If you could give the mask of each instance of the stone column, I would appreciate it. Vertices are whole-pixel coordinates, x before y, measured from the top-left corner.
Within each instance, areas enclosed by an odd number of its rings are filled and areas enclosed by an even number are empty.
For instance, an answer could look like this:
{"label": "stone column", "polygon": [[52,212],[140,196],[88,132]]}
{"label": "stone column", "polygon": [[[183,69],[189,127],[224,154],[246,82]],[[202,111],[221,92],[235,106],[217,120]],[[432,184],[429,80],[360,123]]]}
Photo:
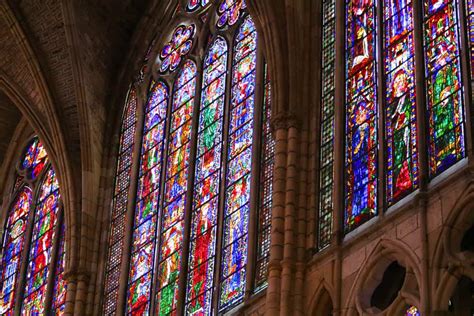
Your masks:
{"label": "stone column", "polygon": [[286,173],[288,132],[282,118],[276,117],[272,119],[272,127],[275,138],[275,158],[273,184],[272,205],[271,236],[270,257],[268,267],[268,285],[266,299],[266,315],[272,316],[279,314],[280,310],[281,274],[282,269],[281,262],[283,255],[284,234],[285,190],[285,181]]}

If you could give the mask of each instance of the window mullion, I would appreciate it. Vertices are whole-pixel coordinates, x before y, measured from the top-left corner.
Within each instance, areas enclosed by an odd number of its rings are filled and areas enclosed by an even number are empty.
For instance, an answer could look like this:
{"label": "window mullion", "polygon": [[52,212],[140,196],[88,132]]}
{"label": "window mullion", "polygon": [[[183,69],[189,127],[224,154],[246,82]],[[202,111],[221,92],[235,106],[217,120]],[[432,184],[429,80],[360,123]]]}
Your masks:
{"label": "window mullion", "polygon": [[45,305],[45,314],[50,316],[51,312],[52,302],[54,298],[54,289],[57,266],[58,257],[60,252],[61,238],[61,230],[63,223],[64,219],[64,215],[62,203],[60,204],[58,212],[58,217],[56,227],[54,227],[54,238],[52,248],[52,255],[48,267],[49,272],[46,286]]}
{"label": "window mullion", "polygon": [[143,130],[145,114],[145,103],[143,95],[142,95],[137,88],[137,111],[136,113],[137,119],[135,131],[132,165],[129,188],[125,224],[125,238],[123,246],[119,287],[116,311],[118,315],[125,315],[126,297],[127,293],[129,269],[130,265],[132,240],[133,227],[137,190],[139,176],[139,171],[141,156],[141,151],[143,134]]}
{"label": "window mullion", "polygon": [[[26,276],[28,264],[28,259],[31,246],[31,242],[33,230],[36,204],[36,199],[32,199],[30,204],[30,208],[28,217],[27,228],[25,236],[23,249],[21,254],[20,269],[18,270],[17,283],[17,287],[15,290],[15,297],[16,299],[14,307],[14,315],[20,315],[23,301],[23,298],[26,286]],[[35,188],[33,197],[37,199],[38,192],[38,188]]]}
{"label": "window mullion", "polygon": [[[464,96],[464,106],[466,125],[466,151],[468,157],[474,155],[474,128],[473,124],[474,124],[471,112],[473,103],[473,96],[472,91],[473,87],[474,67],[474,55],[471,57],[474,52],[474,47],[469,46],[474,46],[474,42],[469,43],[470,37],[469,30],[469,24],[474,22],[469,19],[474,20],[474,16],[469,16],[468,13],[469,8],[467,2],[469,1],[459,0],[458,17],[460,33],[460,50],[461,66],[462,70],[461,77],[465,91]],[[474,33],[474,29],[470,31]]]}
{"label": "window mullion", "polygon": [[344,215],[345,211],[344,194],[344,162],[345,150],[344,146],[345,142],[344,138],[345,134],[345,0],[335,0],[336,7],[335,17],[336,21],[335,30],[335,65],[334,69],[335,73],[334,78],[335,82],[334,101],[334,107],[335,111],[334,118],[334,159],[333,208],[333,227],[331,244],[338,245],[341,243],[344,227]]}
{"label": "window mullion", "polygon": [[376,0],[376,6],[375,29],[376,35],[376,47],[377,51],[375,55],[376,69],[377,101],[378,111],[378,116],[375,120],[378,122],[377,127],[377,136],[379,145],[377,149],[378,151],[378,159],[377,163],[378,167],[377,173],[378,175],[377,202],[376,215],[383,219],[386,206],[386,195],[384,195],[386,182],[385,178],[386,172],[386,168],[385,159],[387,146],[385,142],[386,138],[385,131],[385,110],[387,106],[385,95],[386,87],[386,77],[384,73],[384,69],[385,65],[384,60],[384,33],[383,16],[384,0]]}
{"label": "window mullion", "polygon": [[256,67],[254,101],[253,130],[252,149],[252,157],[251,163],[253,167],[251,169],[251,180],[249,208],[248,239],[246,273],[246,286],[244,296],[244,300],[249,298],[253,292],[255,276],[257,254],[258,232],[258,224],[259,218],[258,214],[260,190],[260,168],[256,166],[262,166],[261,156],[262,158],[262,110],[264,102],[263,93],[265,85],[264,70],[264,61],[261,42],[257,42],[256,55]]}
{"label": "window mullion", "polygon": [[190,146],[189,163],[188,167],[187,192],[185,193],[186,199],[184,219],[183,242],[181,261],[181,266],[179,274],[177,313],[177,315],[185,315],[187,283],[188,262],[191,234],[191,226],[193,207],[192,209],[193,201],[194,184],[197,150],[198,129],[199,123],[200,107],[202,79],[203,73],[203,63],[199,62],[195,64],[197,68],[196,75],[195,93],[194,97],[192,121]]}
{"label": "window mullion", "polygon": [[231,97],[232,84],[233,52],[233,37],[232,40],[227,42],[232,43],[228,46],[225,91],[224,95],[225,97],[223,120],[223,133],[221,155],[221,170],[219,188],[217,223],[215,262],[213,285],[212,309],[217,316],[218,313],[219,305],[220,283],[221,271],[222,253],[224,222],[225,197],[226,189],[227,165],[228,167],[227,155],[229,144],[228,138],[229,134],[229,125]]}
{"label": "window mullion", "polygon": [[429,180],[429,176],[428,155],[427,156],[428,149],[426,141],[429,137],[429,133],[427,133],[426,118],[426,107],[425,78],[423,39],[423,11],[422,13],[423,0],[413,0],[413,23],[414,47],[415,69],[415,76],[416,112],[417,119],[416,120],[418,135],[417,139],[419,159],[419,185],[420,191],[425,191]]}

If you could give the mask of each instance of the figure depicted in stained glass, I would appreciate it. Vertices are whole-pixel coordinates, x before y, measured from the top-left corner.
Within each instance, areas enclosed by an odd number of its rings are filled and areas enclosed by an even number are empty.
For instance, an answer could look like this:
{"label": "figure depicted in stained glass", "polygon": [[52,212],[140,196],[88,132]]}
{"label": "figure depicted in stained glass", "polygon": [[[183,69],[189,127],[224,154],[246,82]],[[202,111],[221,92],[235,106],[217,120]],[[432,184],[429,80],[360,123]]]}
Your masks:
{"label": "figure depicted in stained glass", "polygon": [[427,81],[430,139],[430,174],[433,176],[446,169],[465,156],[464,139],[462,101],[462,94],[460,80],[459,42],[457,25],[451,26],[457,22],[455,8],[450,4],[445,5],[445,1],[432,2],[427,0],[425,10],[432,14],[425,23],[426,59],[428,77]]}
{"label": "figure depicted in stained glass", "polygon": [[1,270],[0,310],[0,314],[13,314],[12,308],[14,308],[16,287],[19,277],[18,273],[20,268],[20,260],[25,244],[25,234],[32,201],[32,191],[26,186],[17,194],[16,198],[9,211],[3,239]]}
{"label": "figure depicted in stained glass", "polygon": [[346,89],[346,153],[345,162],[346,166],[345,185],[345,230],[348,231],[366,221],[376,213],[376,193],[377,161],[376,157],[377,139],[377,122],[376,91],[374,41],[374,10],[375,6],[373,0],[357,0],[346,3],[346,15],[347,19],[346,32],[346,52],[347,56]]}

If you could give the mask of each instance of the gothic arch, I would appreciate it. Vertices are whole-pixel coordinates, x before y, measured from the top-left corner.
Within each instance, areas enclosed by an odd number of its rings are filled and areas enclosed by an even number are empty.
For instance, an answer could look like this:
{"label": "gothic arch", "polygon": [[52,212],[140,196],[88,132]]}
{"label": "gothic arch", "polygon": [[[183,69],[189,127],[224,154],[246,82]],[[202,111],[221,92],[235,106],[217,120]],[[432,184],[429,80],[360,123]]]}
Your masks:
{"label": "gothic arch", "polygon": [[474,223],[474,212],[472,211],[474,207],[474,187],[470,185],[462,194],[458,201],[449,214],[446,221],[443,225],[433,257],[433,266],[432,283],[437,286],[434,291],[432,300],[433,310],[446,310],[448,306],[448,301],[456,288],[460,279],[464,276],[474,280],[474,254],[468,251],[461,251],[461,242],[465,233]]}
{"label": "gothic arch", "polygon": [[334,290],[330,284],[324,279],[322,279],[319,286],[311,298],[309,303],[309,307],[310,315],[325,316],[331,315],[330,313],[334,307]]}
{"label": "gothic arch", "polygon": [[[382,238],[377,244],[362,264],[351,290],[346,303],[346,309],[350,311],[355,309],[360,315],[390,315],[390,311],[397,309],[404,300],[420,307],[419,297],[422,290],[420,286],[422,284],[420,266],[420,260],[410,247],[404,243],[396,240]],[[371,306],[370,299],[374,291],[382,279],[383,274],[387,268],[393,261],[399,262],[406,270],[406,274],[400,291],[395,299],[386,310],[381,311]]]}

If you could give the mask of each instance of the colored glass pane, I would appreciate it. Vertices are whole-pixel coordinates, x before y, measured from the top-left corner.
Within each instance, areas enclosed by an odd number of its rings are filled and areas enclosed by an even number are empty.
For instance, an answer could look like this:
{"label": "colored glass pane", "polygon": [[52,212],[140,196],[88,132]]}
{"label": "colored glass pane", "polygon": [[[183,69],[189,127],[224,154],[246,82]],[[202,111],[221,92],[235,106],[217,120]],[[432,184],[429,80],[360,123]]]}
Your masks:
{"label": "colored glass pane", "polygon": [[192,11],[196,10],[201,7],[205,7],[209,2],[211,0],[189,0],[188,2],[187,9],[188,11]]}
{"label": "colored glass pane", "polygon": [[466,9],[467,17],[468,38],[470,49],[470,55],[471,75],[471,81],[474,77],[474,0],[466,0]]}
{"label": "colored glass pane", "polygon": [[161,61],[160,71],[163,72],[169,71],[173,71],[177,68],[181,61],[182,57],[189,53],[193,45],[193,39],[195,32],[195,27],[194,23],[189,25],[181,25],[177,27],[173,33],[171,40],[163,47],[160,54]]}
{"label": "colored glass pane", "polygon": [[346,233],[365,222],[376,214],[377,186],[377,115],[376,92],[376,63],[375,58],[376,54],[375,37],[375,0],[357,0],[353,1],[346,1],[346,125],[345,182],[345,188],[344,192],[345,202],[344,226]]}
{"label": "colored glass pane", "polygon": [[222,0],[218,8],[217,12],[218,16],[217,25],[220,29],[226,26],[231,26],[235,24],[239,19],[241,10],[245,9],[246,5],[244,0]]}
{"label": "colored glass pane", "polygon": [[464,119],[459,50],[459,31],[457,9],[457,1],[445,0],[424,0],[424,33],[426,82],[429,141],[429,168],[430,176],[434,177],[454,164],[465,156],[464,129]]}
{"label": "colored glass pane", "polygon": [[65,251],[66,253],[65,244],[65,225],[61,224],[59,249],[56,261],[53,295],[52,310],[55,316],[64,315],[66,299],[66,293],[67,287],[66,282],[63,275],[65,270]]}
{"label": "colored glass pane", "polygon": [[331,239],[333,212],[333,200],[334,148],[334,108],[335,74],[334,70],[335,60],[335,0],[324,0],[323,3],[322,61],[322,85],[321,87],[322,91],[320,119],[320,151],[319,166],[320,170],[319,191],[319,203],[317,244],[318,249],[322,249],[329,245]]}
{"label": "colored glass pane", "polygon": [[119,151],[115,177],[115,184],[113,201],[111,213],[111,224],[109,232],[109,250],[107,256],[105,278],[104,303],[104,312],[107,314],[113,314],[116,309],[118,294],[119,280],[125,236],[125,221],[131,176],[134,141],[137,119],[136,115],[137,107],[137,98],[135,89],[131,88],[128,94],[127,100],[122,119],[120,136]]}
{"label": "colored glass pane", "polygon": [[413,306],[412,306],[408,308],[406,312],[406,316],[420,316],[421,314],[418,309],[417,307]]}
{"label": "colored glass pane", "polygon": [[176,312],[176,306],[178,298],[178,278],[182,255],[184,221],[189,161],[192,121],[196,79],[196,65],[191,61],[187,61],[183,66],[175,82],[172,102],[171,125],[172,132],[168,143],[168,156],[165,169],[166,180],[165,180],[163,204],[161,219],[161,225],[158,269],[156,305],[158,315],[166,315]]}
{"label": "colored glass pane", "polygon": [[23,249],[25,246],[25,234],[32,201],[32,192],[29,188],[25,186],[19,192],[8,212],[3,239],[2,256],[0,269],[1,273],[0,278],[1,283],[0,302],[0,314],[5,315],[13,315],[13,308],[16,300],[15,295],[17,284],[19,277],[20,262]]}
{"label": "colored glass pane", "polygon": [[141,156],[134,221],[132,233],[132,247],[127,294],[127,302],[126,311],[135,315],[144,315],[150,313],[150,304],[154,262],[160,185],[167,109],[168,105],[168,88],[160,81],[156,82],[152,81],[145,110]]}
{"label": "colored glass pane", "polygon": [[387,175],[386,173],[387,198],[388,205],[392,204],[415,189],[418,185],[418,163],[417,140],[415,85],[415,76],[412,4],[410,0],[385,0],[383,9],[384,17],[384,71],[386,78],[386,91],[385,128],[387,148],[386,157]]}
{"label": "colored glass pane", "polygon": [[260,163],[260,184],[257,235],[258,239],[257,244],[256,270],[255,279],[255,291],[264,288],[267,284],[267,279],[268,265],[270,257],[271,225],[273,185],[273,173],[275,158],[275,141],[271,132],[271,114],[272,110],[271,97],[271,83],[266,64],[265,63],[264,82],[264,96],[262,124],[262,145]]}
{"label": "colored glass pane", "polygon": [[222,124],[224,108],[223,96],[226,84],[227,44],[222,37],[217,37],[211,44],[204,60],[204,65],[199,124],[196,166],[191,229],[190,251],[188,261],[188,267],[186,309],[186,314],[209,314],[211,310],[212,290],[214,271],[214,265],[217,222],[219,188],[221,169]]}
{"label": "colored glass pane", "polygon": [[[229,123],[230,127],[228,139],[227,166],[222,252],[220,283],[220,298],[219,303],[220,311],[242,300],[245,291],[246,277],[248,229],[252,159],[252,148],[255,78],[255,73],[257,37],[249,35],[256,32],[255,25],[248,15],[239,28],[234,46],[230,111],[231,113]],[[247,36],[251,38],[250,42],[246,40]],[[243,41],[246,45],[240,45]]]}
{"label": "colored glass pane", "polygon": [[48,157],[43,145],[38,137],[34,137],[29,144],[26,149],[20,166],[21,169],[26,171],[27,177],[30,179],[36,179],[41,172],[44,168],[48,161]]}
{"label": "colored glass pane", "polygon": [[37,315],[45,313],[45,298],[48,278],[53,248],[53,243],[55,239],[55,228],[58,222],[59,200],[60,199],[57,179],[54,171],[51,167],[47,172],[41,184],[39,198],[37,201],[34,216],[33,229],[28,261],[26,280],[26,288],[24,294],[22,309],[22,314],[31,315]]}

